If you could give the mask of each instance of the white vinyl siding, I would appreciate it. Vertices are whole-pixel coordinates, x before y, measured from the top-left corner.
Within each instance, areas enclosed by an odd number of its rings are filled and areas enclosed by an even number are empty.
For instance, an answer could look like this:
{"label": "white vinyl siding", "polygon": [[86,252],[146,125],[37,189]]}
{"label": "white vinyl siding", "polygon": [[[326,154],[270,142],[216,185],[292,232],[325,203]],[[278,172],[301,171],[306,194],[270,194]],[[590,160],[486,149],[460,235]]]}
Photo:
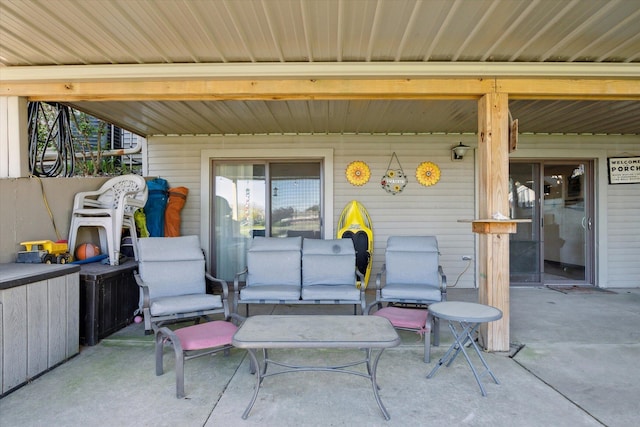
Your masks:
{"label": "white vinyl siding", "polygon": [[[640,287],[640,184],[609,185],[608,198],[608,256],[609,262],[607,287]],[[616,152],[615,156],[620,156]]]}
{"label": "white vinyl siding", "polygon": [[[344,206],[351,200],[357,200],[364,204],[372,218],[374,231],[374,262],[370,284],[383,264],[387,236],[393,235],[436,235],[439,241],[442,264],[450,286],[454,284],[457,277],[467,265],[461,256],[470,255],[475,259],[475,236],[471,231],[471,225],[457,220],[474,218],[476,210],[475,150],[470,150],[463,161],[451,161],[450,148],[462,141],[465,145],[476,146],[476,135],[288,135],[214,136],[177,136],[151,137],[146,147],[147,175],[164,177],[171,186],[184,186],[190,189],[187,202],[182,212],[182,234],[200,234],[201,178],[201,151],[247,150],[246,158],[251,158],[252,150],[286,150],[296,153],[304,150],[333,149],[333,188],[324,194],[333,194],[333,217],[330,222],[335,225]],[[596,162],[596,202],[597,234],[596,239],[597,285],[604,287],[640,287],[640,220],[640,184],[608,185],[606,178],[606,156],[640,155],[640,137],[632,136],[521,135],[517,151],[511,156],[546,158],[594,158]],[[394,151],[409,181],[403,192],[395,195],[387,194],[379,184]],[[345,178],[345,168],[353,160],[365,161],[371,169],[371,181],[360,187],[352,186]],[[441,168],[441,181],[430,187],[422,187],[415,178],[416,166],[425,161],[432,161]],[[458,287],[475,287],[474,268],[469,268],[460,279]],[[333,237],[335,230],[327,230],[326,238]],[[391,168],[398,168],[394,159]]]}
{"label": "white vinyl siding", "polygon": [[[451,285],[466,266],[467,262],[462,260],[463,255],[474,256],[475,237],[471,231],[471,225],[457,222],[458,219],[472,219],[474,215],[474,168],[473,151],[469,152],[465,161],[451,162],[449,148],[461,141],[468,145],[474,142],[475,136],[380,136],[338,135],[286,136],[186,136],[152,137],[148,144],[148,176],[162,176],[172,186],[184,186],[190,189],[187,202],[182,212],[182,234],[200,234],[200,151],[205,150],[247,150],[246,157],[251,158],[252,149],[285,149],[294,152],[304,149],[333,149],[333,190],[324,194],[333,194],[333,217],[331,223],[335,226],[342,209],[351,200],[358,200],[366,207],[372,219],[374,228],[374,261],[371,284],[384,262],[384,250],[388,236],[428,234],[438,236],[442,263]],[[383,191],[380,182],[394,151],[410,181],[402,193],[392,195]],[[371,169],[371,180],[359,188],[346,182],[345,168],[353,160],[365,161]],[[430,187],[420,186],[415,177],[415,169],[422,161],[432,161],[440,167],[442,174],[440,182]],[[460,280],[459,287],[473,287],[475,282],[473,269],[469,269]],[[326,229],[325,238],[333,238],[336,229]],[[399,168],[395,160],[390,167]]]}

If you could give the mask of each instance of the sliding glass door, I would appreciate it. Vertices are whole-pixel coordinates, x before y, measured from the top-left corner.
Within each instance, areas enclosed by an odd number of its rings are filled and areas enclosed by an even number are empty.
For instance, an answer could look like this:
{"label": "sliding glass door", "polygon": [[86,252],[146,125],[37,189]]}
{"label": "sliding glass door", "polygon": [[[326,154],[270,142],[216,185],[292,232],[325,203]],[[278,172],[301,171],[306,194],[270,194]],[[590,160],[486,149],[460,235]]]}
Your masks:
{"label": "sliding glass door", "polygon": [[280,162],[248,161],[241,162],[226,161],[214,163],[213,238],[214,275],[225,280],[233,280],[235,274],[246,266],[246,252],[253,236],[271,236],[275,237],[298,236],[313,238],[320,238],[322,234],[321,223],[321,161]]}
{"label": "sliding glass door", "polygon": [[519,223],[517,233],[510,235],[510,279],[512,284],[593,284],[594,247],[593,210],[593,183],[592,164],[588,161],[541,161],[537,162],[511,162],[510,167],[510,201],[511,217],[517,219],[531,219],[530,223]]}
{"label": "sliding glass door", "polygon": [[518,219],[527,219],[532,222],[523,222],[518,224],[516,233],[510,235],[510,284],[519,283],[537,284],[542,283],[543,266],[541,258],[543,240],[540,225],[541,210],[539,189],[540,185],[540,165],[536,163],[511,163],[510,168],[509,197],[511,218]]}

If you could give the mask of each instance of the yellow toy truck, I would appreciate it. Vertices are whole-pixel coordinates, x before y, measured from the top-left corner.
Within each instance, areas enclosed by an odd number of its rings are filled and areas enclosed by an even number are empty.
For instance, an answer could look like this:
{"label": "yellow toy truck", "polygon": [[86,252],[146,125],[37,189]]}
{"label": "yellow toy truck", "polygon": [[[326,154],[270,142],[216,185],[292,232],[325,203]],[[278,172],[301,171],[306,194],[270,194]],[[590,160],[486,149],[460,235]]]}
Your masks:
{"label": "yellow toy truck", "polygon": [[72,261],[72,257],[68,250],[68,244],[65,242],[54,242],[50,240],[41,240],[37,241],[31,241],[21,242],[20,244],[24,246],[26,250],[18,252],[16,263],[43,263],[50,264],[54,263],[61,264],[65,264]]}

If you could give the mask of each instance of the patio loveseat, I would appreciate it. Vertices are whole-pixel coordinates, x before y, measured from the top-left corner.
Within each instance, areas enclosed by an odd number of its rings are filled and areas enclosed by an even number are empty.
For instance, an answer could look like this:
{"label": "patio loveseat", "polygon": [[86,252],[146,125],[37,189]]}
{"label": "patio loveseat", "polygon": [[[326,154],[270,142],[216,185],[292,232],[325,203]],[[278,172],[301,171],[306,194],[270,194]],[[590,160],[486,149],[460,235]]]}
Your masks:
{"label": "patio loveseat", "polygon": [[[246,315],[249,315],[249,304],[344,304],[353,305],[355,314],[359,305],[362,313],[366,307],[364,287],[357,289],[356,280],[363,280],[362,276],[356,268],[354,247],[351,239],[331,239],[325,240],[296,237],[279,238],[258,236],[254,238],[247,254],[247,268],[235,276],[233,308],[237,314],[239,304],[246,304]],[[244,276],[245,282],[240,281]]]}

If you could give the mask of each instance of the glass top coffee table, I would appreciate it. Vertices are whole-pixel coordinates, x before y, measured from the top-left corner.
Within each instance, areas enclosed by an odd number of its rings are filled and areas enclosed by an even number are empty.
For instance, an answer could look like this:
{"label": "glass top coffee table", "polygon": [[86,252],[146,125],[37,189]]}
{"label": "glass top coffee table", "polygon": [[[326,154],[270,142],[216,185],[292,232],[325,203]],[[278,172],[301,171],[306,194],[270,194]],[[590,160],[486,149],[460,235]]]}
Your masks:
{"label": "glass top coffee table", "polygon": [[[260,315],[249,317],[241,326],[232,339],[232,345],[238,348],[247,349],[253,368],[257,368],[256,383],[253,396],[242,416],[243,420],[247,418],[256,400],[263,379],[270,376],[291,372],[308,371],[321,371],[340,372],[360,376],[370,380],[375,399],[385,419],[391,419],[379,396],[376,375],[378,362],[385,348],[395,347],[400,344],[400,339],[396,331],[387,319],[375,316],[301,315]],[[364,358],[330,366],[294,366],[290,364],[276,361],[269,357],[268,349],[319,349],[321,348],[352,349],[364,349]],[[358,371],[350,368],[362,364],[366,365],[366,372]],[[256,353],[260,348],[263,352],[263,364],[259,363]],[[270,364],[281,368],[268,373],[267,369]]]}

